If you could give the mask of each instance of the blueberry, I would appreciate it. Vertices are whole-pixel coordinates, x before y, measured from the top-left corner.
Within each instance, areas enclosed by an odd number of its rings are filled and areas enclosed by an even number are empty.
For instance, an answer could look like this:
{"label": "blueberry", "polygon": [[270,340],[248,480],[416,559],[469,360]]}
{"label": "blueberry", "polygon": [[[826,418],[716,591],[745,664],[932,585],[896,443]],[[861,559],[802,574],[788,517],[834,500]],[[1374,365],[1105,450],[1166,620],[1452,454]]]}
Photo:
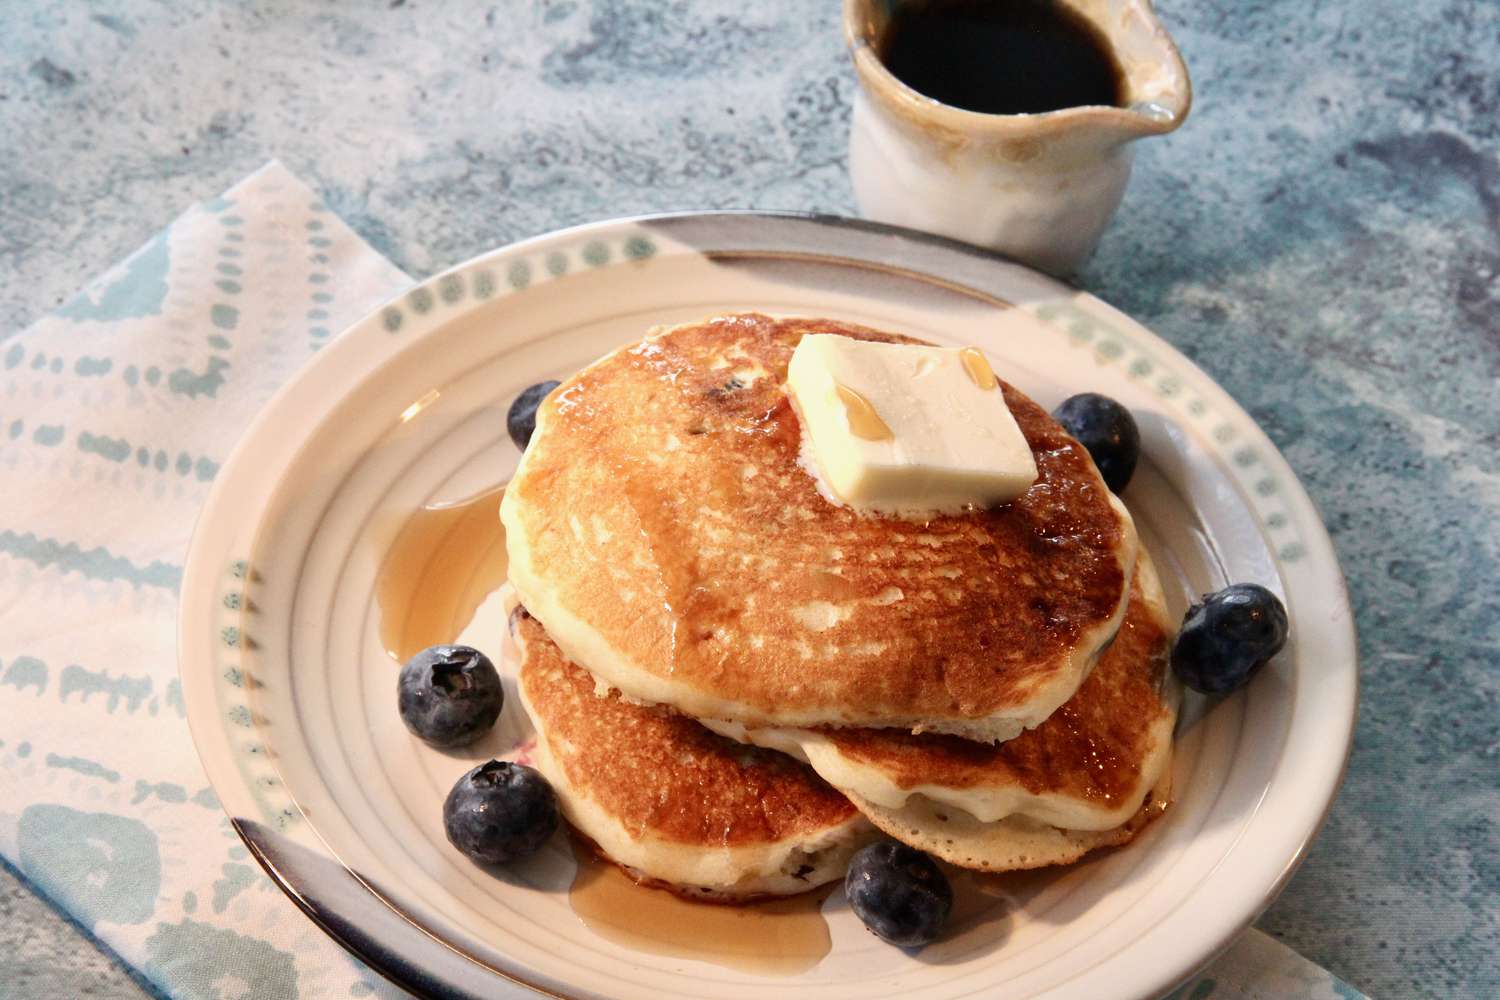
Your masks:
{"label": "blueberry", "polygon": [[1190,688],[1208,694],[1225,694],[1242,686],[1258,668],[1283,648],[1288,636],[1288,617],[1281,599],[1265,588],[1255,584],[1236,584],[1209,595],[1189,609],[1172,650],[1171,663],[1175,672]]}
{"label": "blueberry", "polygon": [[501,712],[504,695],[499,676],[491,661],[477,650],[464,646],[442,645],[430,647],[417,654],[402,668],[398,681],[398,702],[401,718],[411,732],[429,744],[438,747],[456,747],[470,743],[489,730]]}
{"label": "blueberry", "polygon": [[1115,493],[1121,492],[1131,479],[1138,460],[1140,447],[1139,429],[1129,410],[1111,398],[1097,393],[1082,393],[1068,398],[1053,411],[1053,417],[1075,438],[1083,445],[1095,462],[1107,486]]}
{"label": "blueberry", "polygon": [[478,863],[502,864],[534,852],[549,838],[559,825],[559,811],[555,793],[545,778],[530,766],[491,760],[472,769],[459,779],[446,798],[443,810],[445,832],[450,843],[465,856]]}
{"label": "blueberry", "polygon": [[528,444],[535,430],[537,409],[546,396],[561,383],[554,379],[533,384],[521,392],[510,406],[507,417],[507,427],[510,437],[519,449],[524,450]]}
{"label": "blueberry", "polygon": [[936,863],[927,854],[902,844],[887,841],[870,845],[857,852],[851,860],[845,879],[845,891],[854,912],[872,932],[889,943],[902,947],[916,948],[928,944],[935,939],[953,907],[953,892],[948,880]]}

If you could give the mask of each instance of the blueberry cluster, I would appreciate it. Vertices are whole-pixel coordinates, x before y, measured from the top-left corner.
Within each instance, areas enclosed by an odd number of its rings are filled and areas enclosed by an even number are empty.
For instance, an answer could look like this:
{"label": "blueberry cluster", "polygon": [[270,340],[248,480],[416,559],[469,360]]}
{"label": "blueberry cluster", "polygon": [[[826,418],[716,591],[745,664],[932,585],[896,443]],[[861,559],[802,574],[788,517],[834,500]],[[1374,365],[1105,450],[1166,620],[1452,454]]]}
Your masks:
{"label": "blueberry cluster", "polygon": [[[553,834],[560,820],[555,793],[541,773],[524,765],[492,760],[471,769],[455,784],[445,800],[443,815],[446,835],[455,848],[476,863],[503,864],[533,852]],[[434,747],[449,748],[469,745],[489,731],[503,709],[504,695],[498,672],[487,656],[469,646],[441,645],[422,650],[403,667],[398,678],[398,706],[402,720],[413,734]]]}

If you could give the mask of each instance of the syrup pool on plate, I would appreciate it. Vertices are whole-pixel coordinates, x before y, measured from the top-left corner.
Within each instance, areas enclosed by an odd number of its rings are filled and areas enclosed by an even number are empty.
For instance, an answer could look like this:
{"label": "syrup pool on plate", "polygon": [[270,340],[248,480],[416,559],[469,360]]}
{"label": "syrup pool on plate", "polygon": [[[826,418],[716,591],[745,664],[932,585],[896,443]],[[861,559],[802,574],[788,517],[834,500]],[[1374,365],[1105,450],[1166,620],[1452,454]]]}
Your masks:
{"label": "syrup pool on plate", "polygon": [[814,968],[831,950],[831,936],[820,906],[833,889],[833,885],[786,898],[741,905],[728,905],[685,900],[668,891],[638,885],[617,866],[594,856],[588,846],[574,842],[574,855],[579,868],[568,897],[571,908],[595,934],[626,947],[660,955],[692,959],[764,975],[791,975]]}
{"label": "syrup pool on plate", "polygon": [[402,524],[380,570],[376,590],[380,611],[380,634],[385,649],[399,665],[429,646],[455,641],[484,600],[505,582],[507,566],[504,529],[498,517],[504,486],[498,486],[462,500],[424,507],[413,512]]}

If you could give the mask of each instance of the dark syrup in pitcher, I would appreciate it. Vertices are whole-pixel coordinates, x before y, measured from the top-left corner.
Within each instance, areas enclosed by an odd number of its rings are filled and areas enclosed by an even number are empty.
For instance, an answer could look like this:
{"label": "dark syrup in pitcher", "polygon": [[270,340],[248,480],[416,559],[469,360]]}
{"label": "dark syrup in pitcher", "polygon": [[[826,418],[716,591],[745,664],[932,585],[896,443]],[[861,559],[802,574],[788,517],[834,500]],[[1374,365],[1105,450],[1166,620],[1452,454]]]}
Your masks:
{"label": "dark syrup in pitcher", "polygon": [[896,8],[880,43],[881,61],[904,84],[932,99],[957,108],[989,114],[1039,113],[1086,105],[1122,105],[1124,88],[1121,71],[1103,34],[1080,14],[1058,0],[913,0]]}

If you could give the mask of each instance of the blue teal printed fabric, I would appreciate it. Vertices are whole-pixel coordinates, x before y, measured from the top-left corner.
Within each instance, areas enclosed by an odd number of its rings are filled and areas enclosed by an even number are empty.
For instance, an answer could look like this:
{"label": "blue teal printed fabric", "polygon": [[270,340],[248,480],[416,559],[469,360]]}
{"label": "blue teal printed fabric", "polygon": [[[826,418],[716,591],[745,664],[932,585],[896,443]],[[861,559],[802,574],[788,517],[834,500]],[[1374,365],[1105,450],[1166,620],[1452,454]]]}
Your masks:
{"label": "blue teal printed fabric", "polygon": [[[260,406],[329,337],[412,283],[408,277],[367,246],[281,165],[272,163],[216,199],[199,204],[44,320],[0,343],[0,807],[0,853],[51,899],[170,997],[283,999],[404,995],[344,953],[273,887],[232,832],[198,764],[184,716],[173,645],[177,591],[192,524],[221,462]],[[1231,1000],[1252,997],[1358,998],[1361,994],[1271,939],[1252,930],[1209,969],[1172,994],[1173,1000]]]}
{"label": "blue teal printed fabric", "polygon": [[199,204],[51,315],[0,344],[0,748],[0,853],[46,895],[170,996],[192,998],[401,996],[328,939],[273,887],[231,830],[197,762],[183,711],[175,658],[175,606],[189,533],[219,464],[267,398],[329,337],[411,283],[409,278],[366,245],[281,166],[273,163],[218,198]]}

